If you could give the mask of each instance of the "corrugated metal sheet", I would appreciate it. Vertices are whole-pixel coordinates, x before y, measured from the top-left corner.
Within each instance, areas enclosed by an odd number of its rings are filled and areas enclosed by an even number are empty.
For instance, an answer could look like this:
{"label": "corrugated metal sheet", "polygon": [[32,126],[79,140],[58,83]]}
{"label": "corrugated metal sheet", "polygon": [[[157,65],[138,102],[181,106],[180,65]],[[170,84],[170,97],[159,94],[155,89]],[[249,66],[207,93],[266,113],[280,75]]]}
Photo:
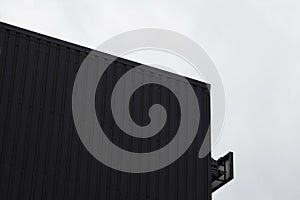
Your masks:
{"label": "corrugated metal sheet", "polygon": [[[209,92],[206,84],[189,79],[200,103],[201,118],[199,132],[190,148],[174,163],[160,170],[142,174],[123,173],[110,168],[97,161],[85,148],[79,138],[74,125],[72,114],[72,91],[74,82],[79,66],[91,50],[86,48],[5,24],[0,22],[0,154],[0,193],[1,199],[97,199],[110,200],[128,199],[132,200],[151,199],[155,200],[166,199],[190,199],[211,200],[210,154],[200,160],[197,155],[205,133],[209,127],[210,113],[210,105]],[[116,125],[112,121],[106,110],[110,108],[108,95],[96,97],[97,108],[100,113],[106,113],[98,118],[112,134],[108,135],[113,142],[125,149],[136,152],[145,152],[159,148],[170,140],[176,131],[172,123],[178,122],[179,109],[171,93],[166,91],[162,87],[152,86],[136,92],[134,100],[131,106],[133,119],[142,123],[149,106],[155,102],[164,105],[171,120],[165,127],[164,132],[169,134],[161,134],[157,137],[143,141],[136,141],[123,135],[119,136]],[[105,93],[124,72],[138,64],[124,59],[118,59],[106,74],[104,87],[100,92]],[[178,85],[178,90],[184,90],[184,85],[177,80],[175,75],[151,68],[150,72],[141,72],[142,76],[150,77],[156,75],[166,77]],[[115,57],[100,52],[97,62],[107,62]]]}

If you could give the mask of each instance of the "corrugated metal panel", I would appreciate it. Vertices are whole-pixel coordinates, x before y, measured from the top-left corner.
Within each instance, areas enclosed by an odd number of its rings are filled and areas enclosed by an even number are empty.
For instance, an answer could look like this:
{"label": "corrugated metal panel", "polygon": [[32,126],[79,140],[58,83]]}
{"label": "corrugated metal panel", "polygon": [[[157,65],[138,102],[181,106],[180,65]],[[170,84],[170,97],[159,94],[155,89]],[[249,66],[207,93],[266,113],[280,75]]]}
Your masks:
{"label": "corrugated metal panel", "polygon": [[[86,48],[75,45],[5,24],[0,23],[0,112],[0,193],[1,199],[109,199],[113,200],[122,199],[138,200],[145,199],[188,199],[211,200],[210,154],[200,160],[197,155],[205,133],[209,127],[210,113],[209,92],[206,84],[189,79],[200,103],[201,118],[199,132],[190,148],[174,163],[160,170],[143,174],[135,174],[119,172],[104,165],[95,159],[85,148],[79,138],[74,125],[72,114],[72,91],[74,82],[79,66],[91,50]],[[109,95],[100,95],[96,100],[99,113],[106,113],[98,118],[111,133],[110,138],[113,142],[131,151],[138,152],[145,152],[164,145],[172,138],[171,133],[175,133],[174,126],[170,123],[166,126],[164,131],[171,135],[161,134],[156,138],[137,142],[141,145],[137,145],[135,140],[119,133],[109,114],[110,104]],[[179,109],[171,93],[158,86],[153,86],[137,91],[132,106],[132,115],[134,119],[142,123],[148,110],[146,105],[150,105],[154,102],[165,105],[171,122],[178,122]],[[122,59],[118,59],[106,74],[103,89],[100,93],[106,93],[124,72],[136,65],[137,63]],[[184,92],[185,85],[176,79],[176,75],[149,68],[149,71],[143,71],[134,78],[150,78],[158,75],[169,80],[173,84],[178,86],[178,90]],[[97,62],[107,62],[115,57],[100,52]]]}

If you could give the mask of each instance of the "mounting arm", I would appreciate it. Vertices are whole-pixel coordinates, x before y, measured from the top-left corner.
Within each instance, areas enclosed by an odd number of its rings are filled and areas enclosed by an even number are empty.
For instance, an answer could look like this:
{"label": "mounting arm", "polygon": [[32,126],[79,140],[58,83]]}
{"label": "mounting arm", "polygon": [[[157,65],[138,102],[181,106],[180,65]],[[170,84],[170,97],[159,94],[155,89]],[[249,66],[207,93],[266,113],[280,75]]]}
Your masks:
{"label": "mounting arm", "polygon": [[212,188],[212,192],[216,191],[218,189],[233,179],[234,175],[233,174],[233,154],[234,153],[230,152],[223,157],[222,157],[217,160],[211,159],[211,174]]}

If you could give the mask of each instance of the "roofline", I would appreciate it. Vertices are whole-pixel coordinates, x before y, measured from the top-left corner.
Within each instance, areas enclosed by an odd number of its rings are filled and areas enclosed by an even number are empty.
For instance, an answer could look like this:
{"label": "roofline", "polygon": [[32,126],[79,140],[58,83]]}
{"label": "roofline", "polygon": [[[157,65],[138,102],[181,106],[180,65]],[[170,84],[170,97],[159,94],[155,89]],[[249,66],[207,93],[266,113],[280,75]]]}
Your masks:
{"label": "roofline", "polygon": [[[0,21],[0,27],[7,30],[8,31],[13,31],[17,33],[21,34],[34,38],[55,44],[61,46],[68,48],[71,48],[78,51],[88,54],[92,51],[96,51],[96,52],[101,54],[104,58],[113,60],[116,59],[116,56],[103,52],[86,47],[60,39],[49,36],[23,28],[8,24]],[[149,67],[149,71],[153,72],[158,71],[155,73],[162,74],[163,74],[167,76],[172,76],[172,78],[179,77],[177,76],[184,77],[189,81],[189,82],[198,86],[208,88],[206,89],[210,90],[210,84],[208,83],[184,76],[163,70],[147,65],[120,57],[119,56],[118,61],[118,62],[131,66],[143,65]]]}

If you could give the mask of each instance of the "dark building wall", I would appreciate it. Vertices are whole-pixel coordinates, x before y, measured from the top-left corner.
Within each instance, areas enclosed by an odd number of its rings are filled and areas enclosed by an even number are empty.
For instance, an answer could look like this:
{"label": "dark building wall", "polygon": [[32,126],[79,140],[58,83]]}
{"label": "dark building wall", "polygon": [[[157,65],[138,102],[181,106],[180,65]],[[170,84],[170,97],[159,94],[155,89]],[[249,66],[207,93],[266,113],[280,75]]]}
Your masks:
{"label": "dark building wall", "polygon": [[[210,102],[208,86],[204,83],[188,79],[196,93],[199,103],[201,118],[199,129],[196,138],[191,146],[177,161],[162,169],[152,172],[141,174],[135,174],[120,172],[110,168],[97,161],[86,149],[80,140],[76,131],[72,115],[72,91],[75,78],[80,65],[91,50],[86,48],[5,24],[0,23],[0,163],[0,199],[109,199],[113,200],[122,199],[136,200],[149,199],[176,199],[181,200],[186,199],[211,200],[210,154],[200,160],[197,155],[206,132],[209,128],[210,114]],[[157,86],[153,86],[137,92],[135,100],[132,105],[132,116],[138,120],[148,112],[144,107],[144,103],[157,102],[164,105],[170,105],[166,109],[171,121],[165,129],[166,134],[172,132],[174,121],[178,122],[178,114],[179,110],[171,93]],[[170,139],[162,134],[155,139],[146,141],[140,145],[136,145],[134,139],[124,137],[116,131],[116,126],[106,112],[110,107],[108,96],[99,95],[96,106],[104,121],[105,126],[112,130],[110,139],[131,151],[139,152],[151,150]],[[104,93],[125,72],[137,65],[137,63],[122,59],[118,59],[111,65],[104,78]],[[177,80],[176,75],[149,68],[149,72],[140,72],[148,77],[159,75],[172,81],[178,85],[178,89],[184,90],[184,84]],[[108,62],[115,57],[99,52],[96,62]]]}

